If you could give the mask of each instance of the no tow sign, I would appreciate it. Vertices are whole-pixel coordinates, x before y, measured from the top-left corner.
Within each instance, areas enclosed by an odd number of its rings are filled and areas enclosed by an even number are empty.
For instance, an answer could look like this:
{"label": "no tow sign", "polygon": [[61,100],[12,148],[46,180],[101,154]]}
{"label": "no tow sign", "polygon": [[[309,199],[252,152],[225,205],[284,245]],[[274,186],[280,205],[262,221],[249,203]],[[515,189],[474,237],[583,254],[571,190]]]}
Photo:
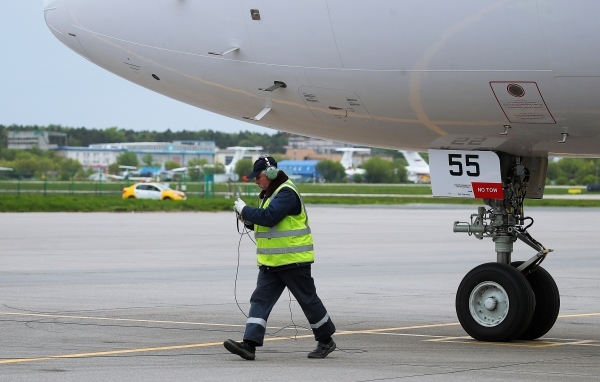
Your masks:
{"label": "no tow sign", "polygon": [[433,196],[472,198],[504,199],[500,170],[500,164],[498,156],[494,152],[486,151],[439,150],[438,150],[430,149],[429,153],[431,181]]}

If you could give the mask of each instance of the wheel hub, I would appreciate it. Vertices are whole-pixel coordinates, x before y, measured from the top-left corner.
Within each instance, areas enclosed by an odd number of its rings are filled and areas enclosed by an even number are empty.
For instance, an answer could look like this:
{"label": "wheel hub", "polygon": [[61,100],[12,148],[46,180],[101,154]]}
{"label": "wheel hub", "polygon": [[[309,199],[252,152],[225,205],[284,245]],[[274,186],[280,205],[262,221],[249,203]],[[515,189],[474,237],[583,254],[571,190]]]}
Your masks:
{"label": "wheel hub", "polygon": [[471,293],[469,300],[469,310],[474,320],[481,325],[487,327],[493,327],[499,325],[507,316],[509,309],[509,300],[506,291],[497,283],[490,281],[485,281],[476,286]]}
{"label": "wheel hub", "polygon": [[484,304],[485,308],[489,311],[492,311],[496,309],[497,305],[497,301],[493,296],[486,299],[486,300]]}

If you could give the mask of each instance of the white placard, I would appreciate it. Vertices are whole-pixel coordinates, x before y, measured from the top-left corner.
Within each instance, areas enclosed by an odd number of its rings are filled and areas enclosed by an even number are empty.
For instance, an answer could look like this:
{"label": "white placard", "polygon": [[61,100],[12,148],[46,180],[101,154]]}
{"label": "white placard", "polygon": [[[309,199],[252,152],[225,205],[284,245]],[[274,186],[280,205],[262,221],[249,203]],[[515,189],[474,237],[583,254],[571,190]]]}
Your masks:
{"label": "white placard", "polygon": [[433,196],[439,196],[469,198],[504,199],[500,169],[500,161],[496,153],[488,151],[442,150],[429,149],[429,163]]}
{"label": "white placard", "polygon": [[547,106],[536,82],[497,82],[493,81],[490,85],[499,104],[510,123],[543,124],[555,124],[556,122]]}

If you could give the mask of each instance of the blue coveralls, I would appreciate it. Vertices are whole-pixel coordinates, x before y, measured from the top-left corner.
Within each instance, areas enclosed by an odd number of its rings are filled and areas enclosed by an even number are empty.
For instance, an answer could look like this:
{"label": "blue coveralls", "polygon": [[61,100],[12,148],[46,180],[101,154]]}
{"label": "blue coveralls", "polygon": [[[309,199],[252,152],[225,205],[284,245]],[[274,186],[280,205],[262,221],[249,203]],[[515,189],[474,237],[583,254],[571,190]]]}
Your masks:
{"label": "blue coveralls", "polygon": [[[258,346],[262,346],[266,330],[267,321],[272,309],[286,286],[297,300],[309,322],[316,340],[321,341],[328,339],[335,333],[335,327],[316,291],[314,280],[311,275],[311,263],[301,263],[277,267],[260,266],[257,281],[257,286],[250,299],[251,306],[244,336],[244,341],[252,341]],[[301,213],[302,205],[296,193],[285,186],[274,196],[266,210],[247,206],[242,211],[243,220],[267,227],[273,227],[288,215],[297,215]]]}

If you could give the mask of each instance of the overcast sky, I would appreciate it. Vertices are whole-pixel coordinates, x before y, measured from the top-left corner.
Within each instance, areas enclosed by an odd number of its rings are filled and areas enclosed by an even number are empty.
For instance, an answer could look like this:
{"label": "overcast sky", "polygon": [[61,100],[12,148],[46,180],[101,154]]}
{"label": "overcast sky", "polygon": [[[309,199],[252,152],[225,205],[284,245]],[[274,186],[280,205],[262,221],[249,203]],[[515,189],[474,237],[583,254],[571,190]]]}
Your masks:
{"label": "overcast sky", "polygon": [[114,126],[125,129],[163,131],[168,129],[175,130],[193,130],[212,129],[226,132],[251,131],[274,133],[275,131],[224,117],[181,103],[138,86],[112,74],[80,57],[58,41],[48,29],[44,21],[42,0],[0,0],[0,125],[41,125],[58,124],[71,127],[104,128]]}

